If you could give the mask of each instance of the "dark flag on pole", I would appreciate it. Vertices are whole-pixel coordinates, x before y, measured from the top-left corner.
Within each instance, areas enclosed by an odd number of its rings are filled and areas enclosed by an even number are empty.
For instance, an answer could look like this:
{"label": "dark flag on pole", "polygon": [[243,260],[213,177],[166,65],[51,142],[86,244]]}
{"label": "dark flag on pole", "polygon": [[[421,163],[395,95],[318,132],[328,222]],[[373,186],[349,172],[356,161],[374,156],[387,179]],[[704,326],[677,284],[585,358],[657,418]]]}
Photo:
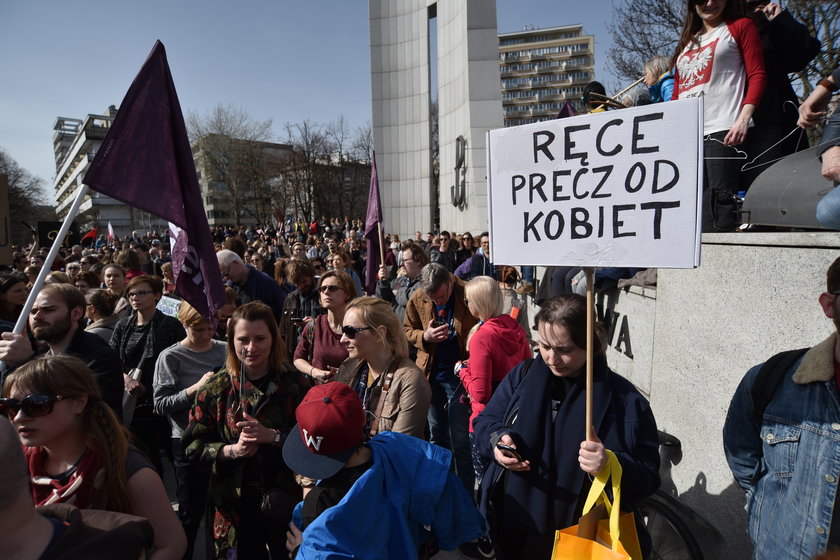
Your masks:
{"label": "dark flag on pole", "polygon": [[380,266],[383,258],[382,254],[381,224],[383,219],[375,155],[373,151],[372,156],[371,178],[365,225],[365,236],[367,244],[366,278],[365,287],[368,293],[374,293]]}
{"label": "dark flag on pole", "polygon": [[84,179],[84,183],[95,190],[129,205],[164,218],[181,228],[171,253],[177,291],[184,299],[215,324],[215,313],[225,301],[225,293],[205,211],[184,120],[162,43],[158,40],[129,89],[111,126]]}
{"label": "dark flag on pole", "polygon": [[573,105],[568,101],[566,101],[561,108],[556,118],[558,119],[563,118],[571,117],[576,115]]}

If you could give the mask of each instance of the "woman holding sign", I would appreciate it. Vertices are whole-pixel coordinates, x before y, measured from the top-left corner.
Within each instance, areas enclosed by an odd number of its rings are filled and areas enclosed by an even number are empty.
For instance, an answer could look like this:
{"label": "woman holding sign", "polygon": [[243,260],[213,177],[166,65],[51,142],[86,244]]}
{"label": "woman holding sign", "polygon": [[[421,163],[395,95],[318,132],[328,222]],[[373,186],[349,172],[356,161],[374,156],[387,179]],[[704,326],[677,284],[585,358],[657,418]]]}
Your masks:
{"label": "woman holding sign", "polygon": [[737,226],[735,211],[741,166],[745,163],[746,154],[735,147],[743,144],[752,125],[752,116],[762,97],[767,81],[764,65],[764,55],[758,31],[753,21],[744,17],[741,0],[688,0],[689,4],[681,36],[672,63],[676,68],[672,99],[683,99],[700,96],[704,97],[704,163],[703,232],[733,231]]}
{"label": "woman holding sign", "polygon": [[[548,300],[537,314],[539,357],[516,366],[502,381],[485,408],[473,422],[477,450],[490,464],[480,485],[480,509],[486,513],[491,506],[494,511],[492,532],[499,560],[518,558],[550,559],[555,530],[576,524],[592,479],[606,464],[605,447],[615,453],[623,469],[622,508],[628,510],[659,487],[658,439],[655,421],[647,400],[627,381],[610,370],[606,363],[603,330],[594,333],[593,431],[596,435],[585,442],[586,375],[586,298],[569,293]],[[646,538],[640,538],[644,550]]]}

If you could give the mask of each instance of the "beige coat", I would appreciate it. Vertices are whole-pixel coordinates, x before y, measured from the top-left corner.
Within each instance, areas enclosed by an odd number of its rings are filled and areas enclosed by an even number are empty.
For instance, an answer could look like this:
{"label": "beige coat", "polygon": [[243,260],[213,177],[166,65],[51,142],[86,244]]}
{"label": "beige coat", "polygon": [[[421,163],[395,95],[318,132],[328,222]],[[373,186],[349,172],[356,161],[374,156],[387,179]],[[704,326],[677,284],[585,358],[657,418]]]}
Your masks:
{"label": "beige coat", "polygon": [[[395,364],[394,376],[390,389],[387,393],[378,429],[379,432],[388,431],[399,432],[423,439],[431,395],[431,389],[426,378],[412,360],[405,358]],[[335,380],[354,388],[365,362],[357,359],[347,359],[339,368]],[[375,381],[371,391],[369,410],[372,413],[376,411],[382,391],[381,387],[382,375]]]}

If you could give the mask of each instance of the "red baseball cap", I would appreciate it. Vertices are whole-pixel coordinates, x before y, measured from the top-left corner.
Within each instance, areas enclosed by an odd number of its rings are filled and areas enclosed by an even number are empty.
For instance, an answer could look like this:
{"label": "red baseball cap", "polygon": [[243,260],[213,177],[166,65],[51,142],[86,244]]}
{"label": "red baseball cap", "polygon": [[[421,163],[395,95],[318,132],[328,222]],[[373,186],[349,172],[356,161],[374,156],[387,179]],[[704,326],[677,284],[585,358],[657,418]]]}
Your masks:
{"label": "red baseball cap", "polygon": [[314,386],[308,392],[295,412],[297,424],[284,443],[283,452],[284,461],[294,471],[304,476],[320,480],[331,477],[343,468],[361,441],[363,436],[366,418],[359,396],[346,383],[332,382],[326,384]]}

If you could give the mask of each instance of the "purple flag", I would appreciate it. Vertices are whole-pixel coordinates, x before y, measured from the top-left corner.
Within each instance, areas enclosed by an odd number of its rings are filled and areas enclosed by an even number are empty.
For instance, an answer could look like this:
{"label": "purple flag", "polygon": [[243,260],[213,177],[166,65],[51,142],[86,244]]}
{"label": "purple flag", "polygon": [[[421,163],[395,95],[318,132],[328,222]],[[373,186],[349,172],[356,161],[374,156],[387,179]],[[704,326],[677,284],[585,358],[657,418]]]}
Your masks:
{"label": "purple flag", "polygon": [[181,228],[171,253],[177,291],[184,299],[215,324],[216,311],[225,303],[225,292],[206,215],[184,120],[162,43],[158,40],[124,98],[117,114],[84,179],[84,183],[94,190],[165,219]]}
{"label": "purple flag", "polygon": [[372,158],[371,179],[365,225],[365,237],[367,241],[366,279],[365,288],[370,294],[374,293],[381,261],[380,247],[382,242],[379,233],[383,218],[375,156],[373,151]]}
{"label": "purple flag", "polygon": [[576,115],[573,105],[568,101],[566,101],[561,108],[556,118],[558,119],[563,118],[571,117]]}

